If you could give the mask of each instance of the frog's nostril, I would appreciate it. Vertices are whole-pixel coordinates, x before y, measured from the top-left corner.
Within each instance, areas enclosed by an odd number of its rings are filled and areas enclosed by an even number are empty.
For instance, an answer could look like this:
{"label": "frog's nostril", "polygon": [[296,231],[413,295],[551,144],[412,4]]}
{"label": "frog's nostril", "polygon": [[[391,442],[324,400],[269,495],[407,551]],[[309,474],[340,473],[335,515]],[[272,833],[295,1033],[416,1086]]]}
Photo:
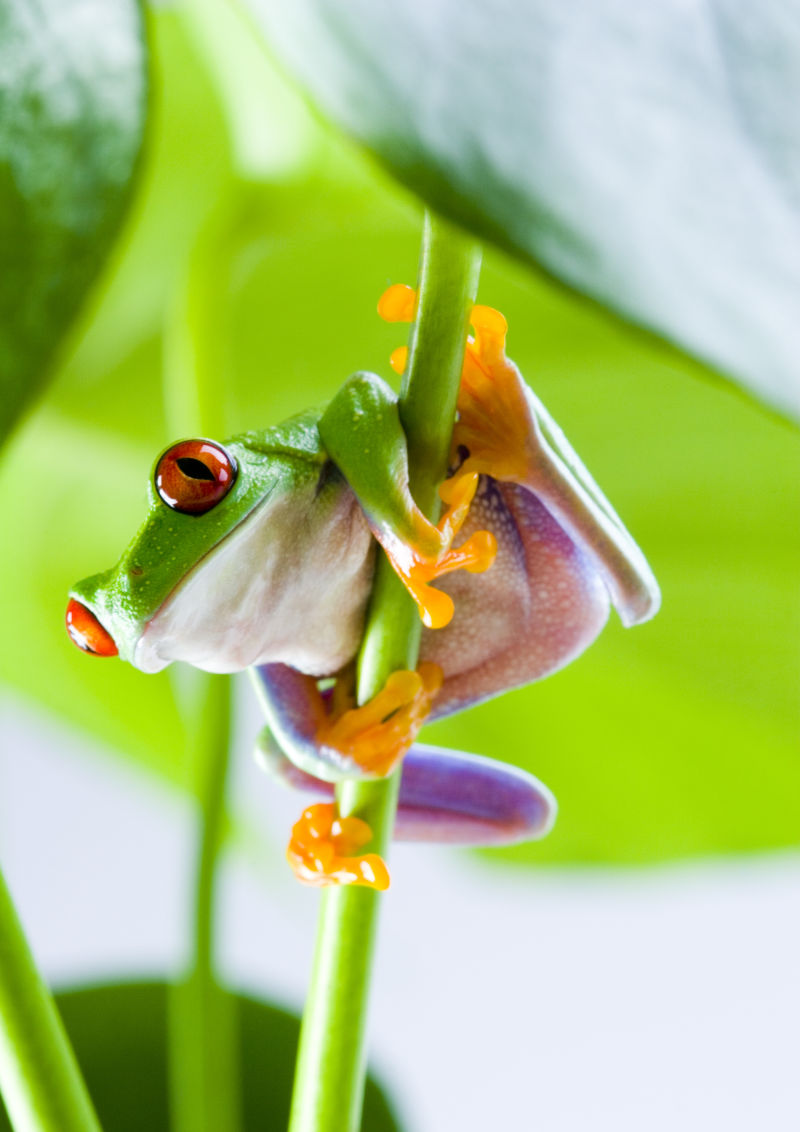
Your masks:
{"label": "frog's nostril", "polygon": [[107,657],[118,655],[118,650],[113,639],[96,617],[84,604],[73,598],[69,601],[66,612],[66,624],[67,630],[74,643],[82,650],[92,655]]}

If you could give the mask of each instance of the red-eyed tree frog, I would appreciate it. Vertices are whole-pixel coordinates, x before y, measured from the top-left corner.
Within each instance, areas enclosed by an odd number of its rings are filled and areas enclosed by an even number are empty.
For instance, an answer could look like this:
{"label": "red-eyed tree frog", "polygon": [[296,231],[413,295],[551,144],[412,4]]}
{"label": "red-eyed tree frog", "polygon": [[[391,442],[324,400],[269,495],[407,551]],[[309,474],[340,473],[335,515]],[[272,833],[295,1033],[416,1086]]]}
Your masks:
{"label": "red-eyed tree frog", "polygon": [[[262,764],[292,784],[332,794],[332,784],[345,777],[387,775],[404,757],[396,835],[417,840],[492,845],[542,836],[551,826],[556,807],[550,792],[532,776],[497,761],[412,743],[421,725],[552,673],[579,655],[598,636],[613,602],[625,626],[647,620],[659,609],[659,589],[645,558],[567,440],[505,354],[506,319],[491,307],[473,307],[455,426],[450,475],[440,489],[447,510],[435,526],[419,511],[409,491],[406,444],[394,392],[375,374],[355,373],[322,412],[306,412],[270,429],[245,433],[225,442],[186,439],[165,450],[154,467],[145,522],[115,568],[76,584],[70,595],[66,622],[73,641],[90,654],[121,657],[147,673],[178,660],[217,674],[251,670],[265,711],[270,735],[262,746]],[[418,671],[395,673],[372,702],[355,707],[353,674],[379,543],[419,608],[424,625]],[[333,802],[309,806],[293,830],[288,855],[297,876],[311,884],[352,883],[385,889],[389,876],[380,856],[360,853],[372,835],[358,818],[338,818]],[[394,285],[382,298],[378,309],[389,321],[412,321],[415,297],[413,289]]]}

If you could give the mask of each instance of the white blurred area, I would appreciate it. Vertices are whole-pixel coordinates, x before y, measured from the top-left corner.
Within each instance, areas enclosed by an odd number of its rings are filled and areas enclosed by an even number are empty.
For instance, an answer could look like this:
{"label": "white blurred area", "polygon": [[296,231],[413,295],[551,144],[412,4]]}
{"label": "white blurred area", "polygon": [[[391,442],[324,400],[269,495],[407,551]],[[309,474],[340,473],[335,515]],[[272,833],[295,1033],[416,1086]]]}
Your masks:
{"label": "white blurred area", "polygon": [[[392,857],[393,888],[385,903],[373,999],[371,1041],[374,1063],[410,1132],[585,1132],[795,1131],[800,1125],[800,855],[776,855],[640,871],[544,870],[540,875],[491,867],[464,853],[401,845]],[[184,957],[193,816],[188,802],[134,769],[8,701],[0,704],[0,856],[34,949],[47,976],[58,986],[173,973]],[[234,985],[299,1008],[309,971],[318,895],[295,884],[282,864],[283,847],[300,799],[263,779],[241,743],[236,762],[236,801],[264,831],[271,853],[231,852],[225,863],[223,970]],[[259,725],[253,704],[243,705],[242,733],[254,734]]]}

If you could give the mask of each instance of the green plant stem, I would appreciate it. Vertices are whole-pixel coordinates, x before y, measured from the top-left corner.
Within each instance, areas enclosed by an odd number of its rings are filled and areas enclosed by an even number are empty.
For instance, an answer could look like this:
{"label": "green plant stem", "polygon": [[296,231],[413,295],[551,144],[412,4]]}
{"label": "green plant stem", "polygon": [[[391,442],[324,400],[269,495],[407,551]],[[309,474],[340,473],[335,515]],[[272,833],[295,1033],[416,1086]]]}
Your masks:
{"label": "green plant stem", "polygon": [[14,1132],[100,1132],[100,1126],[52,997],[37,970],[4,880],[0,873],[0,1089]]}
{"label": "green plant stem", "polygon": [[205,679],[208,685],[204,700],[203,723],[205,733],[200,768],[204,775],[200,791],[202,814],[195,892],[195,944],[194,971],[208,981],[213,981],[214,963],[214,907],[216,902],[219,858],[224,839],[226,812],[226,789],[229,763],[231,700],[231,681],[224,677],[210,676]]}
{"label": "green plant stem", "polygon": [[219,857],[225,834],[226,807],[225,803],[230,741],[230,680],[226,677],[202,675],[204,690],[196,744],[193,748],[203,778],[199,785],[200,823],[195,883],[194,953],[189,977],[174,987],[170,1005],[172,1113],[175,1132],[236,1132],[240,1125],[235,1000],[217,983],[214,960],[215,948],[214,912],[216,903]]}
{"label": "green plant stem", "polygon": [[[369,988],[381,896],[364,888],[330,887],[323,892],[311,982],[301,1033],[289,1132],[357,1132],[360,1126],[366,1066],[366,1028]],[[402,387],[400,409],[408,441],[411,487],[417,503],[430,518],[438,518],[438,489],[446,470],[470,311],[475,297],[480,266],[480,249],[450,226],[436,218],[426,217],[420,272],[417,314],[411,337],[409,362]],[[359,657],[358,697],[361,704],[377,693],[393,670],[416,666],[421,631],[417,610],[383,555],[379,557],[367,624]],[[341,814],[356,814],[370,823],[374,835],[370,850],[386,854],[394,822],[400,778],[399,772],[382,781],[344,783],[336,792]]]}
{"label": "green plant stem", "polygon": [[[185,685],[186,701],[183,712],[188,724],[191,773],[196,776],[199,818],[194,886],[193,953],[188,974],[171,988],[169,1020],[170,1100],[174,1132],[237,1132],[241,1124],[236,1001],[219,983],[215,969],[215,914],[219,860],[225,833],[227,783],[231,737],[231,679],[190,670],[174,674]],[[219,207],[208,219],[197,239],[182,288],[178,291],[165,331],[165,400],[169,426],[175,435],[223,436],[225,315],[236,228],[251,202],[249,193]]]}

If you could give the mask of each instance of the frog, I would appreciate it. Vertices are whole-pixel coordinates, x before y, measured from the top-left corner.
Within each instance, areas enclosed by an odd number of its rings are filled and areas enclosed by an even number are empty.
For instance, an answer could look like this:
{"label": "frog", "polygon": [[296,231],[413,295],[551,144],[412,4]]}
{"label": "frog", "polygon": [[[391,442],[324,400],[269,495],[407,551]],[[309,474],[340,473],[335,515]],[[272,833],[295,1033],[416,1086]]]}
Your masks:
{"label": "frog", "polygon": [[[84,652],[101,657],[117,656],[148,674],[180,661],[212,673],[250,672],[267,721],[258,746],[260,764],[275,778],[316,795],[293,829],[286,855],[297,878],[310,885],[357,885],[383,891],[390,884],[386,862],[367,849],[373,833],[360,817],[338,813],[334,786],[347,778],[381,778],[400,770],[396,839],[479,846],[506,845],[546,835],[558,809],[551,791],[533,775],[499,760],[416,742],[421,726],[550,675],[574,660],[598,637],[613,605],[625,627],[649,620],[659,609],[660,590],[645,556],[552,417],[506,353],[507,322],[497,309],[476,304],[471,310],[448,473],[439,490],[445,511],[437,522],[426,518],[413,499],[399,399],[387,382],[369,371],[355,372],[323,409],[305,411],[276,426],[242,433],[222,442],[204,438],[182,439],[159,454],[149,480],[146,518],[115,567],[78,582],[70,591],[66,619],[69,635]],[[422,623],[418,667],[394,673],[368,704],[355,703],[355,670],[378,554],[384,554],[417,607]],[[395,283],[380,298],[378,313],[389,322],[413,322],[417,297],[414,288]],[[390,359],[400,373],[407,357],[402,347]]]}

